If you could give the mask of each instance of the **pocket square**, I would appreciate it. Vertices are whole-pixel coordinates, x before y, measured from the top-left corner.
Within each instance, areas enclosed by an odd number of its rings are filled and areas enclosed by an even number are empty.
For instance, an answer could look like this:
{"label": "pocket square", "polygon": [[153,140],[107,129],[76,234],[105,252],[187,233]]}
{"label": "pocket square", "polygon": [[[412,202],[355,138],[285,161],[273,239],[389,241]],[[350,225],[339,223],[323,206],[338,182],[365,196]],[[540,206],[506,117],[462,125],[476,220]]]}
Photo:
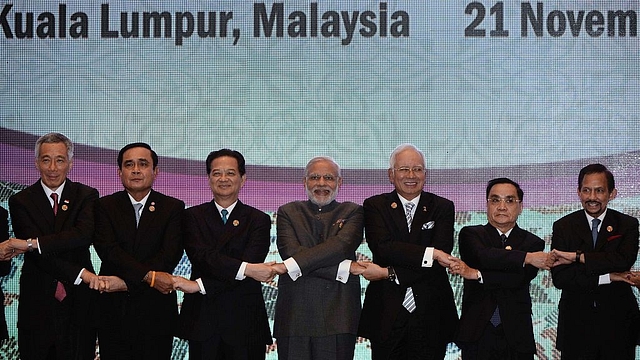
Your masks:
{"label": "pocket square", "polygon": [[614,235],[607,238],[607,241],[612,241],[618,238],[622,237],[623,236],[619,234],[618,235]]}
{"label": "pocket square", "polygon": [[421,228],[423,230],[432,229],[434,227],[435,223],[435,221],[430,221],[428,222],[423,224]]}

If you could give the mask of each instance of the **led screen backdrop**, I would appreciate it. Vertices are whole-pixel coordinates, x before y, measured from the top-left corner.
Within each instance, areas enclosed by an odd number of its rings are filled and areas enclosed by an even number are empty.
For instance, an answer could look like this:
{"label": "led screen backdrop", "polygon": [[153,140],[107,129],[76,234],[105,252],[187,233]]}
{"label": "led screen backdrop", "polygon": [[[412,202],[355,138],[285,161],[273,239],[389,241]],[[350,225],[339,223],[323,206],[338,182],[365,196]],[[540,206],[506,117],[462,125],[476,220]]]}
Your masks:
{"label": "led screen backdrop", "polygon": [[[126,142],[148,141],[161,156],[156,189],[184,200],[190,206],[211,200],[203,162],[209,152],[226,146],[243,152],[250,167],[241,200],[273,215],[282,203],[305,198],[301,180],[305,163],[315,155],[332,155],[343,167],[344,183],[337,200],[360,202],[371,195],[392,190],[386,177],[389,154],[398,143],[411,142],[425,151],[429,171],[427,189],[456,202],[456,233],[462,226],[485,223],[484,183],[492,177],[506,176],[520,182],[525,192],[525,210],[518,223],[549,242],[552,222],[580,206],[576,193],[578,169],[591,162],[602,162],[615,173],[619,195],[609,206],[638,217],[640,210],[640,171],[639,91],[637,17],[640,7],[636,1],[552,1],[524,2],[480,1],[211,1],[30,1],[0,2],[0,206],[7,207],[8,196],[35,182],[38,176],[33,165],[33,144],[39,135],[52,131],[65,133],[78,145],[70,178],[97,188],[103,196],[120,189],[115,160],[117,152]],[[554,349],[559,292],[552,286],[549,273],[542,270],[532,284],[534,328],[540,360],[559,358]],[[16,336],[15,320],[21,257],[14,259],[12,274],[2,279],[11,336]],[[264,285],[264,294],[272,318],[278,282]],[[365,339],[356,348],[358,359],[371,358]],[[15,359],[15,338],[2,348],[3,356]],[[176,339],[175,359],[186,358],[185,343]],[[191,267],[185,257],[175,273],[188,276]],[[451,277],[460,307],[462,290],[460,278]],[[278,260],[274,225],[270,259]],[[458,350],[451,345],[447,359],[458,359]],[[372,256],[364,243],[358,250],[361,257]]]}

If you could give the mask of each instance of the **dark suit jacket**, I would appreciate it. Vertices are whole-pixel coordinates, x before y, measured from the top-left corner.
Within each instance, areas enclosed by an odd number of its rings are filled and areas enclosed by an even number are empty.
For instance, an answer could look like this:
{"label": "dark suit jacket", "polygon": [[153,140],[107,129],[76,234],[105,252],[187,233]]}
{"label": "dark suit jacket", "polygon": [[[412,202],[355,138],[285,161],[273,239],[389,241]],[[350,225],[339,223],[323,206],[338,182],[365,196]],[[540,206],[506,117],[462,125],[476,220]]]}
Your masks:
{"label": "dark suit jacket", "polygon": [[[8,213],[4,208],[0,207],[0,241],[3,241],[9,238]],[[4,310],[4,294],[0,286],[0,299],[2,302],[2,306],[0,310],[0,340],[8,338],[8,333],[5,315]],[[11,268],[11,260],[7,261],[0,261],[0,276],[5,276],[10,274]]]}
{"label": "dark suit jacket", "polygon": [[598,285],[599,276],[611,272],[620,272],[629,270],[635,263],[638,251],[639,235],[637,219],[609,208],[599,230],[595,249],[593,245],[590,225],[582,209],[567,215],[553,224],[552,248],[571,252],[582,250],[585,254],[585,264],[575,263],[558,266],[552,269],[553,284],[563,292],[559,304],[557,346],[559,350],[579,351],[584,348],[585,333],[590,327],[584,325],[589,322],[595,322],[600,328],[603,335],[602,342],[611,345],[612,358],[616,358],[613,352],[635,346],[637,330],[633,324],[638,315],[638,307],[630,285],[622,282],[615,282],[605,285]]}
{"label": "dark suit jacket", "polygon": [[407,286],[412,286],[417,309],[410,315],[424,317],[425,328],[438,323],[439,331],[430,331],[430,342],[435,345],[451,342],[458,323],[458,317],[452,291],[445,268],[434,262],[433,267],[422,267],[423,257],[426,247],[434,247],[450,254],[453,248],[454,205],[451,201],[428,192],[423,191],[413,219],[411,234],[408,230],[404,210],[397,193],[393,191],[366,199],[363,204],[365,216],[365,233],[368,244],[373,254],[373,261],[382,267],[393,266],[401,285],[386,280],[374,281],[368,285],[364,302],[358,334],[373,341],[383,341],[387,339],[400,311],[406,311],[402,305]]}
{"label": "dark suit jacket", "polygon": [[185,294],[176,335],[187,340],[204,341],[215,335],[221,336],[227,343],[237,346],[247,346],[272,343],[262,291],[261,283],[248,277],[240,281],[234,279],[242,262],[255,263],[263,262],[269,250],[271,221],[268,215],[239,201],[229,216],[227,223],[223,223],[214,201],[186,209],[183,224],[186,252],[192,264],[192,272],[191,279],[201,278],[207,295],[199,293]]}
{"label": "dark suit jacket", "polygon": [[544,251],[545,242],[535,235],[516,226],[512,230],[506,243],[512,249],[508,250],[503,247],[498,230],[489,224],[485,225],[468,226],[461,229],[459,236],[459,246],[461,257],[468,265],[481,271],[483,284],[476,280],[464,280],[464,290],[459,332],[457,341],[462,349],[466,343],[475,343],[480,339],[496,307],[499,306],[502,324],[507,342],[511,348],[524,353],[535,353],[535,344],[532,323],[532,306],[529,285],[539,270],[531,265],[523,266],[527,252]]}
{"label": "dark suit jacket", "polygon": [[339,264],[346,259],[355,260],[355,251],[362,242],[364,216],[362,208],[357,204],[349,202],[339,203],[335,201],[321,208],[309,201],[296,201],[284,205],[278,210],[277,223],[277,240],[279,252],[283,260],[293,256],[303,274],[294,282],[288,274],[279,276],[274,331],[274,337],[304,336],[319,337],[340,334],[356,334],[361,311],[360,294],[361,290],[359,277],[349,274],[346,284],[336,280]]}
{"label": "dark suit jacket", "polygon": [[152,190],[141,213],[138,227],[136,228],[134,208],[126,191],[122,191],[100,198],[96,203],[96,231],[94,241],[95,248],[102,261],[100,275],[114,275],[123,279],[127,284],[128,292],[100,293],[100,328],[120,329],[125,335],[130,331],[136,334],[140,333],[170,335],[172,336],[177,317],[177,301],[175,292],[164,295],[141,280],[150,270],[172,273],[182,256],[181,216],[184,210],[184,202]]}
{"label": "dark suit jacket", "polygon": [[15,236],[21,239],[38,238],[42,254],[37,250],[25,253],[20,282],[20,299],[18,309],[18,327],[34,331],[41,331],[45,333],[52,333],[53,318],[58,308],[57,301],[54,297],[58,280],[63,283],[67,294],[64,302],[73,304],[71,316],[73,320],[85,325],[90,318],[89,312],[94,306],[90,299],[94,294],[86,284],[72,285],[83,267],[93,272],[89,249],[94,229],[93,205],[99,194],[96,189],[71,181],[67,179],[59,204],[58,215],[54,216],[52,207],[39,181],[9,198],[10,213]]}

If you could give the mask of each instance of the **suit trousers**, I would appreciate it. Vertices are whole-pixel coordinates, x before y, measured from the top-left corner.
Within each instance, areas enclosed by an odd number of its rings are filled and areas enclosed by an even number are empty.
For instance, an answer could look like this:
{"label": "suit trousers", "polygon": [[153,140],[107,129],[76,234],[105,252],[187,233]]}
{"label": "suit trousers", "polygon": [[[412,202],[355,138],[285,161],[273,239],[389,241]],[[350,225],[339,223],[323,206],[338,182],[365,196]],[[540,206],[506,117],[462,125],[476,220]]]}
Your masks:
{"label": "suit trousers", "polygon": [[262,344],[247,346],[238,346],[225,343],[220,335],[214,335],[213,337],[205,341],[199,341],[189,340],[189,359],[198,360],[263,360],[266,356],[266,345]]}
{"label": "suit trousers", "polygon": [[534,360],[534,353],[522,353],[510,348],[505,336],[504,328],[501,324],[495,327],[488,321],[486,327],[481,337],[477,343],[465,344],[461,344],[462,350],[462,360]]}
{"label": "suit trousers", "polygon": [[400,312],[396,320],[389,339],[382,341],[371,341],[372,353],[372,360],[403,360],[410,359],[433,360],[443,360],[446,354],[447,343],[439,343],[435,344],[429,340],[431,332],[438,332],[440,328],[436,325],[424,325],[429,324],[425,319],[426,314],[421,313],[419,308],[413,314],[403,309]]}
{"label": "suit trousers", "polygon": [[352,334],[337,334],[320,337],[279,337],[277,341],[278,360],[353,360],[356,340],[356,335]]}

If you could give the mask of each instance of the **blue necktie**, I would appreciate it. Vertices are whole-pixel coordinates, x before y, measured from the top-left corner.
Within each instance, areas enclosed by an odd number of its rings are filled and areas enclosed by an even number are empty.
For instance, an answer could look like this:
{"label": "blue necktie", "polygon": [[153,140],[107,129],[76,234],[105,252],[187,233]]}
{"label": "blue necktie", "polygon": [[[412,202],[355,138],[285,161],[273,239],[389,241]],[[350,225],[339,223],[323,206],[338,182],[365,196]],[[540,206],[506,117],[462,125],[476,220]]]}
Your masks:
{"label": "blue necktie", "polygon": [[138,226],[141,215],[140,211],[143,205],[140,203],[135,203],[137,204],[133,204],[136,218],[136,226]]}
{"label": "blue necktie", "polygon": [[600,219],[594,218],[592,221],[592,238],[594,247],[594,249],[596,244],[598,236],[598,227],[601,221]]}
{"label": "blue necktie", "polygon": [[224,210],[221,210],[221,212],[223,224],[227,224],[226,223],[228,219],[227,217],[229,213],[228,212],[226,209],[222,209]]}

